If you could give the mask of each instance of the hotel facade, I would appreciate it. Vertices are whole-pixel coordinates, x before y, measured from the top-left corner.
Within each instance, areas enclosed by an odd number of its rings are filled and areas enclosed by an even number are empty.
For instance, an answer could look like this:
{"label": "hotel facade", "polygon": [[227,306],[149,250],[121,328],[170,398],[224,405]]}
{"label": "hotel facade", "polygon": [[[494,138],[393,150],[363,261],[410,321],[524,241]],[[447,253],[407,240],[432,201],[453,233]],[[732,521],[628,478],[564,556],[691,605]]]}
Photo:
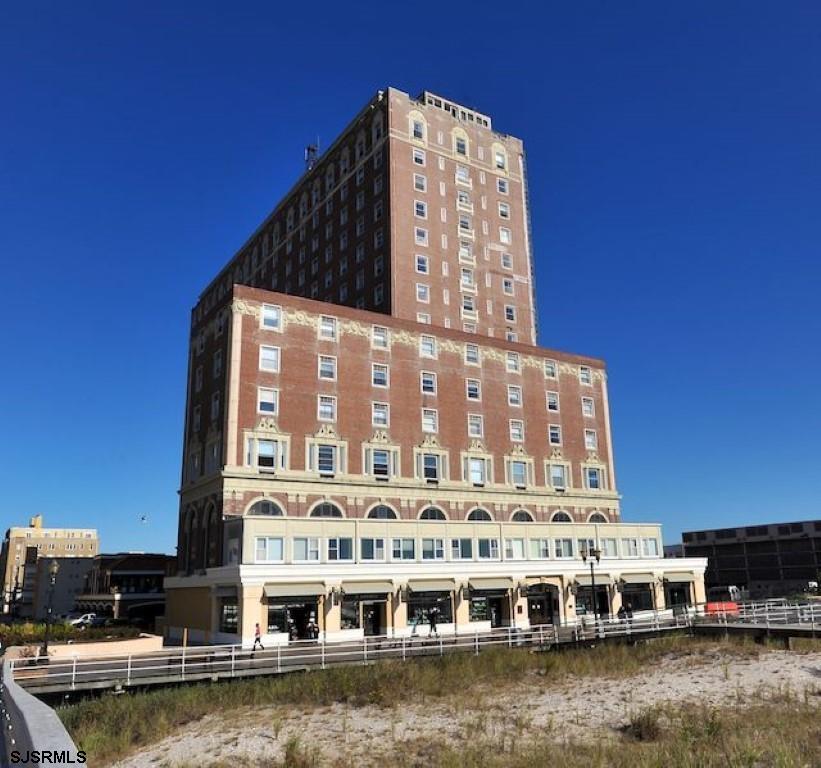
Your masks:
{"label": "hotel facade", "polygon": [[[459,633],[571,621],[585,613],[615,614],[622,604],[637,612],[703,601],[704,559],[663,560],[660,526],[622,522],[614,468],[606,371],[602,360],[537,347],[526,171],[521,140],[494,131],[489,117],[426,92],[416,99],[394,89],[379,92],[304,175],[200,297],[192,316],[176,575],[166,579],[166,630],[173,640],[251,643],[258,623],[266,643],[283,643],[318,633],[328,641],[371,635],[403,636],[425,631],[429,611],[436,607],[440,631]],[[600,550],[593,587],[582,553]]]}

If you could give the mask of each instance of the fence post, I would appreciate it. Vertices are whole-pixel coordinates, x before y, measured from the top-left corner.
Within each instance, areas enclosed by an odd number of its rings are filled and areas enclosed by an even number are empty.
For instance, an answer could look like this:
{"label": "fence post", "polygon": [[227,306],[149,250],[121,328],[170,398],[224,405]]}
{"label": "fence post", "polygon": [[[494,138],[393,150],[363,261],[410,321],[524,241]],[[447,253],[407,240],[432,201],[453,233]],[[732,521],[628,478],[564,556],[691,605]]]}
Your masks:
{"label": "fence post", "polygon": [[476,631],[474,637],[474,643],[475,655],[478,656],[480,648],[478,631]]}
{"label": "fence post", "polygon": [[132,656],[130,653],[127,658],[127,676],[126,685],[130,685],[131,681],[132,661]]}
{"label": "fence post", "polygon": [[281,671],[281,645],[277,644],[277,672],[280,673]]}
{"label": "fence post", "polygon": [[[73,656],[72,671],[71,686],[72,690],[76,688],[76,674],[77,660],[77,656]],[[13,673],[12,676],[13,678]]]}
{"label": "fence post", "polygon": [[368,657],[367,656],[367,637],[363,637],[363,664],[367,664]]}
{"label": "fence post", "polygon": [[403,636],[401,639],[401,656],[403,661],[406,661],[406,638]]}
{"label": "fence post", "polygon": [[231,677],[235,677],[235,658],[236,646],[232,645],[231,648]]}
{"label": "fence post", "polygon": [[440,634],[439,639],[439,644],[440,652],[440,656],[443,656],[443,640]]}
{"label": "fence post", "polygon": [[321,655],[321,667],[323,670],[326,668],[325,655],[325,639],[323,638],[320,643]]}
{"label": "fence post", "polygon": [[183,646],[181,658],[181,676],[184,681],[185,678],[185,664],[186,652],[186,648],[187,647]]}

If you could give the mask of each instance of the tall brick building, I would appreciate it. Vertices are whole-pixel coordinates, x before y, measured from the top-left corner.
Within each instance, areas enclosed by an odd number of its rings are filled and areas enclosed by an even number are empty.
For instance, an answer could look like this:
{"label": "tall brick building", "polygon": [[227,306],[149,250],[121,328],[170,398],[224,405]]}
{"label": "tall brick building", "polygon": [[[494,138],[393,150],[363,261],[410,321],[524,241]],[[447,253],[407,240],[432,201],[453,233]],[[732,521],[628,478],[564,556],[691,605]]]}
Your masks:
{"label": "tall brick building", "polygon": [[304,175],[203,293],[192,315],[178,546],[178,576],[167,580],[169,632],[186,629],[207,639],[249,638],[257,621],[267,626],[271,641],[302,634],[312,616],[328,639],[356,634],[402,633],[436,604],[448,629],[565,620],[592,608],[593,594],[579,560],[581,550],[597,547],[604,553],[595,601],[603,614],[616,610],[626,594],[637,607],[654,608],[701,596],[704,561],[677,561],[673,580],[665,571],[658,525],[621,525],[612,451],[606,374],[602,360],[537,348],[527,188],[522,141],[494,131],[489,117],[426,92],[416,99],[390,88],[377,94]]}

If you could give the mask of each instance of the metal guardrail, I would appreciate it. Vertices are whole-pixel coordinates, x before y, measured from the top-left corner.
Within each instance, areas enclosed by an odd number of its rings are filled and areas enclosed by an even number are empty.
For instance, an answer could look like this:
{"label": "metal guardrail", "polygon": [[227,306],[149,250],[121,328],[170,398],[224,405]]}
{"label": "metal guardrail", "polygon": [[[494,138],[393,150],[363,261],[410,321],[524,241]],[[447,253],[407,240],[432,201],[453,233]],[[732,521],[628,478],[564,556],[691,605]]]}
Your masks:
{"label": "metal guardrail", "polygon": [[197,680],[228,678],[280,673],[309,669],[321,669],[340,664],[368,664],[387,658],[404,660],[421,656],[439,656],[454,652],[469,652],[478,655],[484,649],[495,647],[542,647],[645,635],[691,627],[694,616],[694,610],[677,615],[667,612],[639,615],[632,619],[580,620],[564,625],[541,625],[525,629],[508,627],[482,632],[398,637],[376,636],[341,642],[299,641],[255,651],[238,645],[198,646],[135,654],[113,654],[89,658],[75,657],[67,659],[16,659],[10,663],[14,679],[23,687],[38,691],[63,691],[110,687],[125,687]]}
{"label": "metal guardrail", "polygon": [[704,615],[701,620],[706,621],[719,622],[725,624],[744,624],[762,627],[796,625],[808,628],[814,633],[817,629],[821,632],[821,603],[788,603],[784,601],[756,603],[751,602],[739,603],[735,610],[717,610]]}

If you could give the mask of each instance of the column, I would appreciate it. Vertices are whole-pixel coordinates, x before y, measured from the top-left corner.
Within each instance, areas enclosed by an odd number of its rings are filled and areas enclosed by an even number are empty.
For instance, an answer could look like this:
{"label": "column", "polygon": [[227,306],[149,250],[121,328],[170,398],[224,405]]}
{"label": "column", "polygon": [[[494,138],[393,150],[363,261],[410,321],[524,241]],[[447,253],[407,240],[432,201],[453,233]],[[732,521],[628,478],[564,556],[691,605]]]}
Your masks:
{"label": "column", "polygon": [[398,593],[394,593],[391,597],[393,612],[393,620],[392,624],[394,633],[398,631],[401,633],[408,627],[407,616],[407,604]]}
{"label": "column", "polygon": [[563,617],[565,622],[572,622],[576,620],[575,597],[570,589],[570,580],[563,577],[561,583],[560,600],[563,606]]}
{"label": "column", "polygon": [[250,646],[253,642],[256,623],[260,623],[261,627],[263,622],[268,619],[263,617],[264,608],[263,585],[241,585],[239,592],[239,605],[238,630],[242,644]]}
{"label": "column", "polygon": [[324,608],[324,617],[325,639],[327,640],[329,634],[333,635],[341,630],[341,601],[342,597],[340,591],[323,600]]}
{"label": "column", "polygon": [[456,591],[454,619],[457,631],[470,629],[470,600],[465,588],[460,586]]}

